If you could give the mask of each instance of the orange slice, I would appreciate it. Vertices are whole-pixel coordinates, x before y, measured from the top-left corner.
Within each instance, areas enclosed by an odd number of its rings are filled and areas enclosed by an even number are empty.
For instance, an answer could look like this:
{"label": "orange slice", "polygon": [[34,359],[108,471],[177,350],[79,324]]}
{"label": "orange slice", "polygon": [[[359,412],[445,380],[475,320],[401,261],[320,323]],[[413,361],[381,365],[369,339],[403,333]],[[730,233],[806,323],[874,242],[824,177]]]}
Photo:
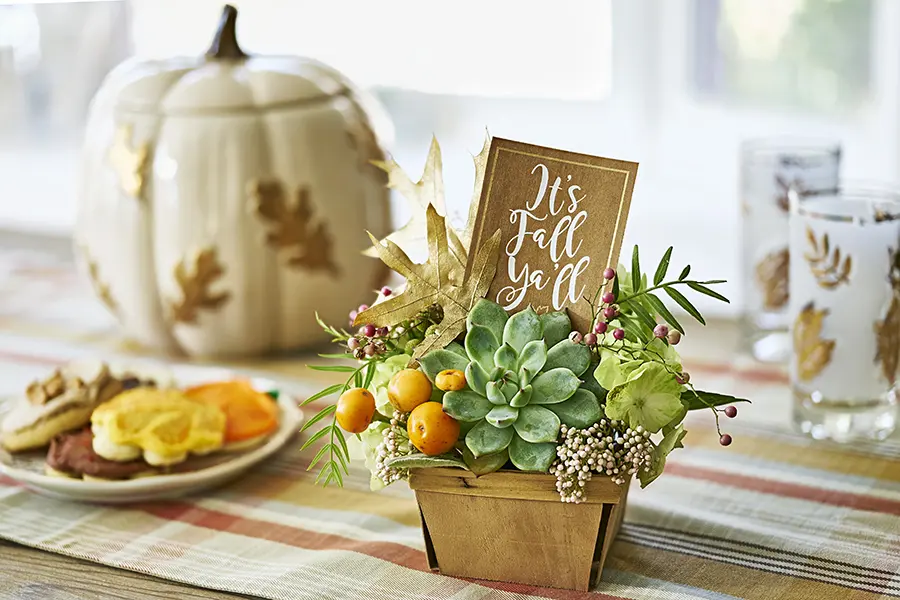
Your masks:
{"label": "orange slice", "polygon": [[195,401],[216,406],[226,414],[225,442],[230,443],[244,441],[269,434],[278,428],[278,408],[276,402],[267,394],[254,389],[247,380],[232,380],[199,385],[183,390],[186,396]]}

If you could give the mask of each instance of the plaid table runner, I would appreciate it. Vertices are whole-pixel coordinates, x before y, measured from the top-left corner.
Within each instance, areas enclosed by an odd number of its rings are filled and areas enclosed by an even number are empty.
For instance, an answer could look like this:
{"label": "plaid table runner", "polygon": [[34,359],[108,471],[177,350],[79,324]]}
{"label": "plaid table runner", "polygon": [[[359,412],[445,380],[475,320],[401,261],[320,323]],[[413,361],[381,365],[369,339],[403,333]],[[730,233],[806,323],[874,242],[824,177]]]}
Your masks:
{"label": "plaid table runner", "polygon": [[[671,455],[665,474],[646,491],[633,486],[624,523],[597,591],[586,593],[451,578],[428,573],[414,499],[406,487],[398,484],[378,493],[368,492],[368,473],[361,464],[354,465],[343,489],[317,487],[305,469],[312,452],[299,453],[299,439],[239,481],[222,488],[179,500],[113,508],[61,502],[35,495],[8,479],[0,478],[0,537],[38,548],[198,586],[270,598],[432,599],[619,598],[652,599],[734,598],[840,600],[900,597],[900,442],[855,445],[849,448],[811,442],[789,431],[789,397],[783,372],[730,360],[717,362],[694,361],[687,367],[704,388],[739,393],[754,400],[754,406],[740,406],[741,418],[726,423],[736,441],[722,450],[705,414],[689,423],[688,447]],[[36,254],[0,255],[0,395],[14,393],[58,363],[81,355],[133,360],[139,352],[119,342],[110,321],[65,265]],[[329,382],[326,376],[305,370],[303,357],[225,365],[274,378],[298,394],[311,393]]]}

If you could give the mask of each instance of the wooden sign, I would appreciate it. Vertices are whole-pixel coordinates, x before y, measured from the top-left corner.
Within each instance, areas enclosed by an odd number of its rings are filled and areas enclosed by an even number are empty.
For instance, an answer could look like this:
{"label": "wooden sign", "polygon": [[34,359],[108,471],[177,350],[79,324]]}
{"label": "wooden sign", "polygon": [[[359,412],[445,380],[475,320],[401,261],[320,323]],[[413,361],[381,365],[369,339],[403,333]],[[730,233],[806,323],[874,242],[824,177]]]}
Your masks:
{"label": "wooden sign", "polygon": [[584,332],[592,325],[591,309],[584,296],[593,296],[603,283],[603,271],[609,266],[616,267],[626,223],[638,164],[547,148],[494,137],[492,141],[473,230],[469,256],[499,228],[502,239],[497,273],[486,297],[512,312],[517,312],[531,305],[538,313],[567,309],[575,329]]}

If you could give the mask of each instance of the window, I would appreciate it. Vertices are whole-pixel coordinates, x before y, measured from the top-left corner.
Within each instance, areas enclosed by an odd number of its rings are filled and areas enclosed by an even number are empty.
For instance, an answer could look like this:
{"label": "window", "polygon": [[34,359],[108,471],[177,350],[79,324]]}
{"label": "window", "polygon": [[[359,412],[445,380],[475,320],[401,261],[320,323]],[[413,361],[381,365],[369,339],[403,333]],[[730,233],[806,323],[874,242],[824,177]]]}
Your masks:
{"label": "window", "polygon": [[[377,95],[393,119],[396,133],[389,150],[411,175],[421,168],[432,133],[441,140],[451,218],[461,225],[470,196],[473,172],[469,156],[480,148],[486,126],[497,136],[641,162],[625,244],[640,242],[648,261],[675,244],[678,262],[693,262],[700,271],[738,279],[738,145],[747,137],[786,135],[840,139],[844,146],[844,177],[893,180],[900,161],[900,2],[884,0],[473,0],[438,1],[394,0],[378,3],[360,0],[238,0],[241,44],[255,53],[300,53],[328,62]],[[68,3],[0,2],[0,199],[0,227],[11,222],[71,227],[74,205],[75,157],[85,104],[106,70],[130,53],[151,57],[203,53],[217,21],[222,0],[130,0]],[[722,315],[737,308],[711,303],[700,307]],[[727,294],[738,299],[741,291],[732,285]]]}

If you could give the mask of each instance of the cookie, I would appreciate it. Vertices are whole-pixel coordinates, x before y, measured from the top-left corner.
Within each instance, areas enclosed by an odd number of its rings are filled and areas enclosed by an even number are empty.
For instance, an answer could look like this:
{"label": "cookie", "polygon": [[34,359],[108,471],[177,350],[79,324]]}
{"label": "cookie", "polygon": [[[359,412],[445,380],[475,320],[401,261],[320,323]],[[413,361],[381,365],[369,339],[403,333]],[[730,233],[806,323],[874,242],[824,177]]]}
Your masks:
{"label": "cookie", "polygon": [[184,390],[185,395],[192,400],[216,406],[223,410],[226,416],[225,442],[224,451],[242,451],[257,446],[266,440],[279,427],[279,408],[271,396],[252,387],[248,380],[235,380],[204,384]]}
{"label": "cookie", "polygon": [[53,437],[63,432],[81,427],[88,423],[94,408],[118,394],[122,389],[121,382],[110,375],[107,365],[98,361],[83,361],[71,363],[54,371],[46,380],[33,382],[7,415],[0,426],[0,442],[9,452],[18,452],[47,446]]}

